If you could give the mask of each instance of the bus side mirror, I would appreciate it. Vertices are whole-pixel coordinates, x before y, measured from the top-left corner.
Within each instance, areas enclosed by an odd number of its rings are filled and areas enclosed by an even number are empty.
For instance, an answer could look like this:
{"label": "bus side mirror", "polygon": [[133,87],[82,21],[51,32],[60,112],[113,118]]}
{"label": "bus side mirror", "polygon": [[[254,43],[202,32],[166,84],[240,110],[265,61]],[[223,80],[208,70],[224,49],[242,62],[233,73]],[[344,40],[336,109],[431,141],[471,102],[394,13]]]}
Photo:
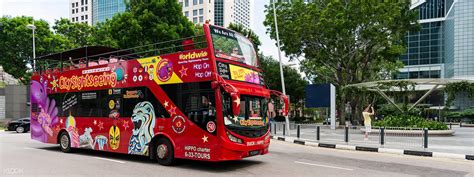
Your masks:
{"label": "bus side mirror", "polygon": [[232,85],[228,83],[220,76],[215,73],[213,75],[213,80],[211,83],[211,87],[214,89],[221,88],[230,95],[232,103],[231,104],[232,109],[232,113],[234,116],[238,116],[240,113],[240,94],[238,90]]}
{"label": "bus side mirror", "polygon": [[287,96],[285,95],[281,95],[280,99],[281,98],[283,100],[284,104],[284,109],[283,107],[282,112],[283,116],[288,116],[289,108],[289,100]]}
{"label": "bus side mirror", "polygon": [[238,93],[231,93],[230,96],[231,96],[232,104],[231,103],[232,107],[232,112],[234,116],[238,116],[240,113],[240,98]]}
{"label": "bus side mirror", "polygon": [[275,90],[271,90],[270,93],[278,98],[279,98],[280,104],[281,102],[283,106],[281,110],[283,116],[287,116],[288,115],[289,107],[289,101],[288,96],[285,95],[280,92]]}

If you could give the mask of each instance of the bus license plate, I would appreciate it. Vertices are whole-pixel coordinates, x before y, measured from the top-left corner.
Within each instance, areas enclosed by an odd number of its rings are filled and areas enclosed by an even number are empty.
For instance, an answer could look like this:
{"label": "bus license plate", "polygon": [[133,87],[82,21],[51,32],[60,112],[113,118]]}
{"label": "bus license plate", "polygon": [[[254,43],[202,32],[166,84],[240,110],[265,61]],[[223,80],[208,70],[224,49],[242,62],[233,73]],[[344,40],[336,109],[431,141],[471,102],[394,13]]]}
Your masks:
{"label": "bus license plate", "polygon": [[253,156],[261,154],[260,153],[260,151],[258,150],[254,150],[256,151],[251,151],[249,152],[249,156]]}

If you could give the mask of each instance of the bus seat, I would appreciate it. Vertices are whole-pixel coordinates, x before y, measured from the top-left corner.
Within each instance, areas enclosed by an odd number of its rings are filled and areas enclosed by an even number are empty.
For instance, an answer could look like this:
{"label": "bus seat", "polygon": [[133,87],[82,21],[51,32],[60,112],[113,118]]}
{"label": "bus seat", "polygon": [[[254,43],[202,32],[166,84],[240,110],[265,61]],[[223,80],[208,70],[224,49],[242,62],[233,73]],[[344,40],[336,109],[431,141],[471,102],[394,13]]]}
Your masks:
{"label": "bus seat", "polygon": [[98,65],[108,64],[109,62],[107,60],[103,59],[99,59],[98,61]]}
{"label": "bus seat", "polygon": [[112,56],[109,58],[109,63],[114,63],[119,61],[118,58],[116,58]]}
{"label": "bus seat", "polygon": [[94,61],[88,63],[88,65],[89,67],[94,66],[100,65],[96,62],[92,62]]}
{"label": "bus seat", "polygon": [[193,40],[191,39],[186,39],[188,40],[183,40],[182,43],[183,47],[185,51],[188,50],[193,50],[195,48],[194,45]]}

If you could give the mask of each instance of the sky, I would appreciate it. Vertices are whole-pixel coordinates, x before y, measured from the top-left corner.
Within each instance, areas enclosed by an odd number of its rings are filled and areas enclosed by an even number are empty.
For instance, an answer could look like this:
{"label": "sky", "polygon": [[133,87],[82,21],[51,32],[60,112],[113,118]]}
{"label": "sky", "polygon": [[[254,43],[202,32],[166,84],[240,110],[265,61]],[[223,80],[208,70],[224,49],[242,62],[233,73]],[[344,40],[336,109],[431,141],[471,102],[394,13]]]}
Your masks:
{"label": "sky", "polygon": [[[43,19],[47,21],[52,25],[56,19],[69,17],[69,0],[0,0],[0,16],[6,15],[13,16],[32,16],[36,19]],[[266,34],[266,28],[263,24],[265,17],[265,5],[269,4],[270,0],[251,0],[252,11],[251,13],[252,15],[251,28],[259,37],[262,44],[260,50],[266,55],[270,55],[274,57],[272,58],[278,59],[278,51],[275,40],[270,39],[269,35]],[[288,64],[288,59],[282,52],[282,59],[284,64]]]}

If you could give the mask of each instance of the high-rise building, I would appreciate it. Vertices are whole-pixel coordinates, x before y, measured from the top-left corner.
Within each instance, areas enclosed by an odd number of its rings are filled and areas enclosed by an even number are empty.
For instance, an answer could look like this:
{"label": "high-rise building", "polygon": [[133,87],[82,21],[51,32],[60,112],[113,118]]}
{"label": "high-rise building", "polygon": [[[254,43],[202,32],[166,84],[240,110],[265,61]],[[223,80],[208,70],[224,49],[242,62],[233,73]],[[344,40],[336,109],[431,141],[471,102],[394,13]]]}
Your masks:
{"label": "high-rise building", "polygon": [[115,14],[123,12],[126,10],[126,0],[93,0],[93,4],[92,6],[93,10],[92,12],[93,16],[93,20],[92,22],[94,25],[101,22],[105,22],[107,18],[108,19],[112,18]]}
{"label": "high-rise building", "polygon": [[406,37],[408,52],[400,57],[401,60],[405,65],[398,76],[399,79],[418,78],[443,78],[444,76],[444,18],[446,11],[444,0],[412,0],[412,9],[420,11],[418,16],[421,29],[418,31],[409,32]]}
{"label": "high-rise building", "polygon": [[241,24],[245,27],[250,28],[251,18],[250,1],[248,0],[177,0],[182,5],[183,13],[190,21],[196,24],[203,24],[207,20],[211,24],[227,27],[231,23]]}
{"label": "high-rise building", "polygon": [[69,9],[70,16],[70,20],[74,23],[86,23],[90,25],[92,25],[92,0],[70,0]]}
{"label": "high-rise building", "polygon": [[[406,37],[408,44],[408,52],[400,57],[401,61],[406,65],[401,69],[397,79],[404,79],[429,78],[440,78],[467,79],[474,80],[474,0],[412,0],[412,9],[416,9],[419,13],[418,20],[421,26],[419,31],[409,32]],[[474,105],[474,100],[460,94],[453,104],[460,107],[460,109],[464,109]]]}

